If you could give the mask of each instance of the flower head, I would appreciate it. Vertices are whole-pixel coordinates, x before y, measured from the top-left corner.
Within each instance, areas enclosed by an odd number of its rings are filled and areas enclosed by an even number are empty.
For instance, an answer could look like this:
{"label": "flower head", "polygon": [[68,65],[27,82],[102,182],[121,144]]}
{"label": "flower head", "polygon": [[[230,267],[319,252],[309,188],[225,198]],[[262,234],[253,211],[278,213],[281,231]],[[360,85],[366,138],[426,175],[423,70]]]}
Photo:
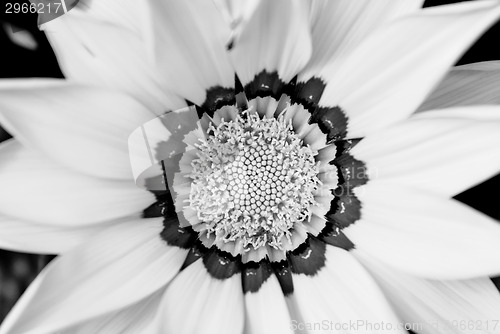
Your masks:
{"label": "flower head", "polygon": [[[489,1],[421,10],[419,1],[271,1],[241,2],[151,1],[147,5],[125,2],[122,8],[95,2],[84,12],[77,8],[45,26],[69,80],[60,82],[9,82],[0,88],[1,121],[16,139],[0,146],[8,161],[0,178],[34,189],[13,199],[3,198],[0,204],[6,234],[1,241],[10,248],[62,253],[37,279],[2,326],[0,333],[102,332],[163,333],[286,333],[327,323],[328,330],[346,330],[343,326],[353,321],[361,333],[385,322],[387,331],[406,332],[403,323],[416,323],[418,331],[427,332],[444,319],[490,319],[493,315],[477,301],[480,296],[496,307],[500,300],[487,276],[500,273],[500,228],[495,221],[449,198],[499,170],[499,107],[459,107],[415,113],[463,50],[500,15],[500,3]],[[447,92],[470,86],[468,81],[445,81],[424,104],[428,110],[458,104]],[[465,131],[471,134],[467,145],[456,145]],[[483,84],[481,90],[498,93],[496,86]],[[124,25],[137,15],[151,19]],[[28,235],[34,231],[46,233],[47,239]],[[448,332],[454,328],[443,322],[439,331]],[[31,246],[23,246],[18,240],[31,240]],[[472,81],[482,83],[483,74]],[[431,50],[440,57],[428,57]]]}
{"label": "flower head", "polygon": [[194,132],[192,138],[201,141],[188,143],[197,149],[197,158],[185,153],[181,165],[192,167],[180,174],[172,189],[182,194],[183,185],[192,181],[188,198],[183,201],[179,195],[175,202],[186,211],[195,211],[198,225],[202,223],[203,227],[198,226],[198,230],[214,242],[225,243],[231,242],[235,244],[234,254],[244,254],[268,246],[276,250],[286,251],[292,249],[292,231],[299,224],[307,224],[311,219],[313,207],[318,205],[314,197],[320,185],[319,172],[310,146],[302,146],[302,140],[293,131],[292,125],[282,117],[261,119],[257,113],[248,112],[240,116],[238,111],[229,109],[229,121],[222,118],[216,128],[211,124],[205,129],[201,129],[203,136],[199,139]]}

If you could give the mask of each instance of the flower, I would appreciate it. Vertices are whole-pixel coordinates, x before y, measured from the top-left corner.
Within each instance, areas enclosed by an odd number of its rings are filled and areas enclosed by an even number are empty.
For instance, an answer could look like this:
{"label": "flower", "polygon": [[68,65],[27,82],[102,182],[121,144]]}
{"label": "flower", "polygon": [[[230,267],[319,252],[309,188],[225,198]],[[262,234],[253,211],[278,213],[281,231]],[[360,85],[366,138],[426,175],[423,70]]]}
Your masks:
{"label": "flower", "polygon": [[[229,6],[201,1],[152,1],[147,4],[94,2],[84,11],[77,8],[45,26],[69,80],[5,81],[0,88],[0,121],[15,138],[0,146],[3,158],[0,181],[4,190],[0,203],[3,248],[61,253],[34,282],[1,327],[0,333],[162,333],[217,332],[282,333],[297,330],[329,330],[406,332],[403,323],[418,324],[418,333],[461,332],[451,319],[492,329],[500,298],[488,276],[500,273],[499,248],[500,228],[495,221],[449,198],[497,172],[500,164],[498,106],[456,107],[498,99],[498,62],[459,67],[427,98],[460,54],[500,13],[500,5],[496,0],[420,10],[421,1],[373,2],[275,0]],[[132,174],[139,185],[151,191],[134,187]]]}

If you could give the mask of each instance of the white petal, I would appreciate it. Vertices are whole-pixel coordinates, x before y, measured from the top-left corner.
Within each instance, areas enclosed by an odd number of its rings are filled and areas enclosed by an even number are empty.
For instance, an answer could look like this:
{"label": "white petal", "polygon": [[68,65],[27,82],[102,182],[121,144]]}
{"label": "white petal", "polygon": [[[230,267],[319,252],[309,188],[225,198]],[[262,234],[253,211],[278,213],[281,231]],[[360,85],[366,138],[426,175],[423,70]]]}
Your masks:
{"label": "white petal", "polygon": [[231,278],[222,280],[211,277],[204,267],[202,260],[198,260],[182,271],[167,288],[157,315],[158,333],[180,333],[187,334],[208,333],[233,334],[242,332],[244,323],[244,302],[240,274],[235,274]]}
{"label": "white petal", "polygon": [[0,194],[0,212],[7,215],[30,221],[52,225],[72,226],[99,223],[114,219],[131,215],[138,215],[146,208],[154,202],[154,197],[150,192],[140,189],[131,181],[118,181],[106,180],[88,176],[75,172],[47,158],[39,151],[22,147],[20,143],[12,139],[7,142],[0,144],[0,155],[3,159],[0,163],[0,183],[2,187]]}
{"label": "white petal", "polygon": [[7,36],[14,44],[18,46],[29,50],[34,51],[38,49],[38,44],[36,40],[32,34],[27,30],[25,30],[9,23],[3,23],[2,26],[3,30]]}
{"label": "white petal", "polygon": [[180,172],[180,161],[184,153],[188,149],[188,145],[184,140],[193,130],[197,129],[200,124],[195,107],[187,107],[157,117],[143,124],[132,132],[128,139],[128,144],[132,171],[137,185],[145,187],[150,190],[165,190],[163,175],[164,173],[167,180],[169,188],[173,189],[174,174]]}
{"label": "white petal", "polygon": [[451,333],[500,333],[500,327],[497,314],[500,307],[500,294],[490,279],[486,277],[465,280],[440,281],[423,279],[397,271],[384,265],[362,252],[357,250],[353,253],[362,261],[381,287],[401,317],[409,326],[413,326],[414,331],[422,334]]}
{"label": "white petal", "polygon": [[276,0],[272,1],[261,1],[241,33],[238,41],[230,52],[231,58],[239,78],[244,85],[253,80],[255,75],[264,70],[278,73],[281,80],[287,83],[300,71],[307,62],[312,52],[311,38],[309,34],[308,10],[306,1],[296,0]]}
{"label": "white petal", "polygon": [[500,61],[491,61],[489,62],[476,63],[456,67],[451,70],[439,85],[419,108],[420,111],[458,106],[485,104],[500,104],[500,85],[497,84],[500,82]]}
{"label": "white petal", "polygon": [[154,324],[153,320],[158,308],[165,289],[163,288],[149,296],[138,302],[126,308],[100,317],[76,326],[59,334],[142,334],[150,334],[154,333]]}
{"label": "white petal", "polygon": [[286,302],[277,278],[273,273],[263,284],[257,292],[247,292],[245,295],[245,309],[246,313],[245,330],[245,334],[264,334],[287,333],[292,333],[290,326],[291,321]]}
{"label": "white petal", "polygon": [[411,116],[411,119],[424,119],[428,120],[435,119],[441,119],[445,118],[452,119],[463,119],[471,121],[485,121],[498,122],[500,119],[500,114],[498,106],[494,105],[488,105],[459,106],[442,109],[427,110],[424,112],[419,112]]}
{"label": "white petal", "polygon": [[497,19],[500,13],[500,5],[495,1],[477,1],[445,6],[433,7],[403,18],[378,30],[368,38],[343,61],[334,63],[325,70],[327,84],[319,104],[323,106],[340,106],[348,116],[348,137],[361,137],[407,117],[414,112],[445,74],[449,68],[477,37]]}
{"label": "white petal", "polygon": [[382,322],[395,333],[407,333],[397,327],[400,323],[381,291],[373,279],[350,253],[339,248],[327,246],[326,257],[326,265],[315,276],[297,275],[293,276],[294,290],[292,297],[299,314],[292,322],[292,327],[298,329],[305,326],[318,326],[311,333],[321,330],[342,333],[371,333],[370,327],[380,326]]}
{"label": "white petal", "polygon": [[189,1],[180,0],[164,1],[151,1],[150,15],[151,15],[150,29],[147,35],[149,48],[153,51],[157,69],[164,85],[189,100],[200,105],[205,101],[207,89],[216,86],[230,88],[234,87],[234,72],[225,49],[225,44],[229,36],[229,29],[226,25],[221,15],[212,1],[197,0]]}
{"label": "white petal", "polygon": [[0,333],[34,333],[39,334],[55,332],[113,311],[119,310],[139,301],[165,286],[176,274],[185,259],[187,251],[166,245],[159,235],[162,228],[161,219],[149,219],[132,221],[107,229],[88,242],[52,261],[33,283],[11,312],[0,328]]}
{"label": "white petal", "polygon": [[370,179],[376,179],[423,188],[451,197],[487,179],[500,171],[500,106],[477,106],[475,107],[459,107],[443,110],[435,110],[417,114],[405,121],[392,126],[381,132],[369,135],[351,150],[351,154],[358,159],[365,162]]}
{"label": "white petal", "polygon": [[[108,22],[108,24],[124,28],[138,33],[143,32],[143,26],[148,18],[146,15],[147,13],[147,8],[142,3],[131,0],[107,0],[99,2],[81,1],[69,10],[64,17],[74,17],[85,18],[97,22]],[[42,24],[41,28],[44,29],[50,26],[51,20],[50,22]],[[69,7],[67,2],[65,6]]]}
{"label": "white petal", "polygon": [[242,30],[245,28],[251,18],[254,14],[259,5],[262,0],[214,0],[214,2],[217,6],[230,29],[231,29],[230,40],[228,40],[228,43],[238,43]]}
{"label": "white petal", "polygon": [[19,140],[28,146],[38,148],[50,157],[73,169],[95,176],[116,179],[132,179],[127,146],[127,138],[136,127],[155,116],[132,98],[116,92],[70,84],[62,80],[9,80],[8,85],[0,85],[0,120],[7,130]]}
{"label": "white petal", "polygon": [[370,253],[373,257],[388,265],[418,276],[436,279],[463,279],[480,276],[493,276],[500,273],[500,224],[489,217],[455,200],[444,198],[433,193],[383,182],[371,181],[369,183],[353,191],[362,202],[361,219],[343,230],[347,237],[355,244],[356,248]]}
{"label": "white petal", "polygon": [[313,53],[309,62],[298,77],[298,81],[305,81],[314,76],[322,77],[322,71],[325,66],[343,59],[368,36],[382,26],[405,15],[416,12],[422,6],[423,0],[400,1],[396,0],[381,0],[377,1],[363,0],[354,1],[348,0],[312,0],[310,19],[313,48]]}
{"label": "white petal", "polygon": [[158,114],[185,106],[185,102],[178,96],[160,83],[160,77],[153,63],[147,56],[143,25],[148,21],[147,16],[148,7],[146,3],[126,0],[122,1],[111,1],[94,1],[83,3],[57,19],[47,23],[42,26],[55,52],[62,70],[66,77],[72,81],[85,84],[121,90],[133,96]]}
{"label": "white petal", "polygon": [[0,229],[2,232],[0,235],[0,248],[20,252],[47,254],[57,254],[65,252],[73,248],[97,234],[109,226],[114,226],[123,222],[121,221],[116,221],[93,225],[79,226],[60,226],[41,224],[2,215],[0,215]]}

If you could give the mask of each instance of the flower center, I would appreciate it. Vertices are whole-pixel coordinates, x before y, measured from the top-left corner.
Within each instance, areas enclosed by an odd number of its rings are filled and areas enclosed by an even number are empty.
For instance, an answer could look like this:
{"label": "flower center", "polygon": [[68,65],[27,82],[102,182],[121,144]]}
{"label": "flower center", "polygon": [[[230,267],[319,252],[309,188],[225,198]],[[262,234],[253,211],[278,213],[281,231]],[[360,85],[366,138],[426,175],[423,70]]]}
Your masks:
{"label": "flower center", "polygon": [[230,121],[222,121],[216,126],[210,124],[207,138],[196,144],[197,156],[191,163],[192,169],[189,177],[193,180],[189,197],[190,207],[197,212],[198,218],[205,224],[207,236],[215,236],[216,240],[241,242],[242,251],[247,252],[267,245],[283,251],[285,239],[289,244],[294,225],[310,219],[312,213],[311,209],[316,203],[314,193],[321,183],[318,177],[319,172],[311,148],[303,145],[303,141],[294,132],[290,121],[286,122],[283,117],[275,118],[260,118],[257,113],[248,112]]}

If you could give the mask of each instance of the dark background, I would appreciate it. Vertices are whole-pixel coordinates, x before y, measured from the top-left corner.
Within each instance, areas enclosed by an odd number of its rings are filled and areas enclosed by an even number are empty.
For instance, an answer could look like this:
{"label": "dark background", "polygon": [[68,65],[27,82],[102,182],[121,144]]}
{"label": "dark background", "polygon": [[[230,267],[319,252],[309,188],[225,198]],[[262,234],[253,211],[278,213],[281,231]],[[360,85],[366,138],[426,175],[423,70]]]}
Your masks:
{"label": "dark background", "polygon": [[[38,43],[38,48],[34,51],[23,48],[13,43],[6,34],[4,28],[0,29],[0,78],[33,77],[48,77],[63,78],[55,57],[43,33],[39,31],[36,24],[37,20],[36,14],[4,14],[6,0],[3,1],[0,13],[0,24],[7,22],[29,31]],[[41,269],[54,257],[51,256],[26,254],[4,251],[0,250],[0,322],[24,290]],[[489,180],[455,197],[457,199],[495,218],[500,220],[500,206],[498,202],[498,189],[500,189],[500,174]],[[500,60],[500,24],[496,24],[462,57],[458,64],[462,64],[490,60]],[[425,2],[425,7],[440,5],[460,1],[446,1],[430,0]],[[0,141],[8,139],[8,134],[0,128]]]}

